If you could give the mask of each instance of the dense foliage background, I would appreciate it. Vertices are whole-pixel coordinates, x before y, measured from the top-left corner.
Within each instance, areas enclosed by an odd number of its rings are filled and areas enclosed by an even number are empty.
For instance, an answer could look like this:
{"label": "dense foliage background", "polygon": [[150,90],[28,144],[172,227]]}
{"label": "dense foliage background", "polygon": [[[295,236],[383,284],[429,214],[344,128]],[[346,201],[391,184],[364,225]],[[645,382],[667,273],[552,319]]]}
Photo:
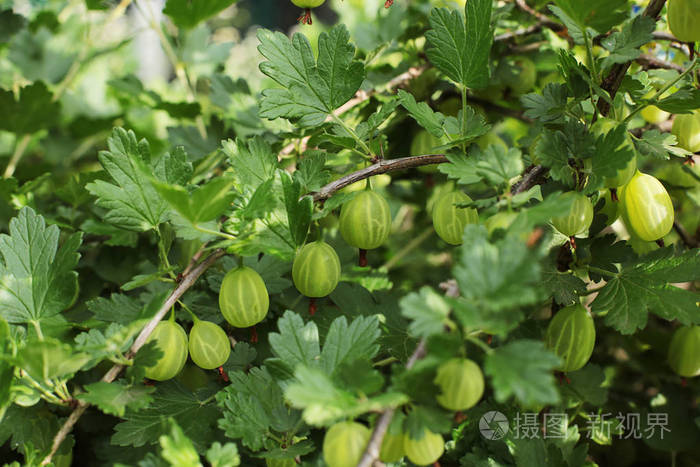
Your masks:
{"label": "dense foliage background", "polygon": [[[5,169],[0,187],[0,351],[0,460],[10,465],[219,465],[275,465],[270,458],[305,465],[324,465],[322,446],[327,428],[344,419],[420,439],[427,428],[447,441],[439,464],[472,466],[697,465],[700,461],[700,381],[674,374],[666,358],[674,330],[700,322],[699,295],[700,170],[691,151],[671,133],[673,118],[700,107],[695,45],[678,41],[668,30],[665,1],[588,0],[514,1],[397,0],[387,9],[383,0],[329,0],[313,13],[312,26],[295,25],[301,10],[287,1],[167,0],[164,5],[146,0],[0,0],[0,158]],[[179,375],[165,383],[144,379],[145,371],[164,355],[147,337],[159,320],[172,314],[188,332],[194,316],[223,326],[234,348],[222,369],[204,371],[189,361]],[[659,243],[629,236],[606,182],[634,159],[639,170],[659,178],[674,203],[675,223]],[[339,207],[365,186],[369,174],[372,188],[388,200],[392,232],[382,246],[367,253],[368,267],[358,266],[358,253],[338,232]],[[560,360],[544,343],[546,328],[559,309],[581,302],[592,312],[596,333],[594,353],[583,369],[563,374]],[[225,323],[218,300],[223,275],[241,262],[261,274],[270,297],[270,312],[256,327],[240,329]],[[342,266],[341,281],[328,297],[309,301],[292,285],[292,261],[301,246],[321,237],[336,249]],[[438,404],[437,367],[452,358],[465,356],[480,365],[486,389],[478,405],[460,413]],[[461,246],[449,245],[434,233],[431,215],[435,202],[456,188],[469,194],[480,221],[465,228]],[[556,231],[549,221],[568,212],[572,201],[561,193],[574,190],[588,196],[596,210],[591,226],[574,240]],[[480,420],[488,411],[499,411],[509,420],[509,432],[492,440],[480,432]],[[700,135],[700,124],[681,136]]]}

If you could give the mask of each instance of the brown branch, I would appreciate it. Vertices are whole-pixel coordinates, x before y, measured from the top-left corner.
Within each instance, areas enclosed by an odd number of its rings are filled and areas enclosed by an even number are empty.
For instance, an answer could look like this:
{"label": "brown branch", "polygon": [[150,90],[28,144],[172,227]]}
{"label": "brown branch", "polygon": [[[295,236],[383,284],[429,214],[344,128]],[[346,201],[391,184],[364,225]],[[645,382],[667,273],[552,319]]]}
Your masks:
{"label": "brown branch", "polygon": [[668,69],[675,70],[679,72],[683,72],[684,68],[676,63],[668,62],[657,58],[651,55],[646,54],[642,54],[635,60],[638,62],[646,69]]}
{"label": "brown branch", "polygon": [[544,178],[548,170],[548,169],[540,165],[535,165],[527,169],[523,176],[518,182],[514,184],[511,190],[511,194],[514,195],[524,192],[535,186],[544,182]]}
{"label": "brown branch", "polygon": [[[384,437],[394,415],[396,409],[388,409],[382,413],[376,424],[364,453],[357,466],[358,467],[371,467],[374,462],[378,459]],[[405,366],[406,370],[410,370],[418,360],[422,359],[426,354],[426,339],[421,339],[413,353],[409,358]],[[440,288],[445,290],[445,295],[449,297],[455,298],[459,296],[459,289],[456,280],[450,279],[440,284]]]}
{"label": "brown branch", "polygon": [[326,185],[313,194],[314,201],[322,201],[327,199],[339,190],[351,184],[375,175],[427,165],[444,163],[448,161],[446,156],[442,154],[435,154],[433,155],[423,155],[406,157],[394,159],[383,159],[368,167],[358,170],[336,180]]}
{"label": "brown branch", "polygon": [[[196,281],[202,274],[224,254],[224,250],[219,249],[215,251],[184,276],[179,284],[172,292],[152,319],[146,325],[137,337],[125,357],[131,359],[145,343],[157,325],[177,301]],[[51,451],[43,460],[41,465],[48,465],[58,449],[90,404],[84,401],[80,400],[74,410],[63,424],[53,439]],[[116,364],[102,377],[101,382],[112,383],[120,373],[124,369],[124,365]]]}
{"label": "brown branch", "polygon": [[[387,430],[393,418],[396,409],[386,409],[379,418],[376,423],[370,439],[362,457],[356,467],[371,467],[374,462],[378,459],[382,443]],[[424,357],[426,353],[426,342],[423,338],[419,343],[407,362],[405,366],[407,370],[411,369],[417,361]]]}
{"label": "brown branch", "polygon": [[674,220],[673,226],[676,231],[683,242],[688,248],[694,248],[698,247],[698,240],[689,234],[683,226],[679,222]]}
{"label": "brown branch", "polygon": [[530,26],[526,28],[518,29],[514,31],[510,31],[502,34],[496,35],[494,38],[494,42],[498,42],[507,41],[519,37],[524,36],[538,32],[542,30],[543,24],[539,23]]}
{"label": "brown branch", "polygon": [[545,26],[550,29],[556,32],[562,31],[566,29],[564,25],[535,10],[527,4],[525,0],[516,0],[515,2],[518,7],[525,12],[537,18],[541,25]]}
{"label": "brown branch", "polygon": [[[613,100],[626,74],[631,62],[614,65],[608,75],[603,79],[602,88],[609,93],[611,102]],[[642,15],[655,19],[657,18],[664,5],[667,0],[651,0]],[[599,99],[598,104],[598,108],[602,115],[607,115],[610,110],[610,105],[606,99]]]}

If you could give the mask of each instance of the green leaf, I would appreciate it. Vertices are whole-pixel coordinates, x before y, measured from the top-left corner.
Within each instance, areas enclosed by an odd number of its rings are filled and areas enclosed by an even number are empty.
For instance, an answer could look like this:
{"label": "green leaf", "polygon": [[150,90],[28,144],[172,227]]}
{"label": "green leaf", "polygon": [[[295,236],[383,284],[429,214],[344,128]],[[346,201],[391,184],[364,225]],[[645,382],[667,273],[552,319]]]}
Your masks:
{"label": "green leaf", "polygon": [[604,387],[605,381],[605,374],[602,368],[594,364],[589,363],[579,370],[567,373],[570,384],[562,385],[562,394],[569,397],[577,403],[583,401],[587,402],[595,407],[601,407],[606,403],[608,396],[608,388]]}
{"label": "green leaf", "polygon": [[254,137],[246,142],[242,139],[236,139],[236,141],[228,140],[222,142],[222,151],[226,156],[231,167],[235,168],[234,172],[234,176],[237,181],[245,191],[255,191],[259,186],[272,178],[278,165],[277,156],[268,143],[262,137]]}
{"label": "green leaf", "polygon": [[123,294],[114,293],[109,298],[99,297],[89,300],[86,304],[89,310],[93,313],[96,320],[107,322],[114,322],[122,324],[128,324],[136,320],[148,318],[147,311],[137,299]]}
{"label": "green leaf", "polygon": [[187,29],[191,29],[199,23],[215,15],[238,1],[239,0],[209,0],[205,1],[181,0],[167,0],[163,13],[169,16],[177,26]]}
{"label": "green leaf", "polygon": [[231,204],[237,195],[233,189],[235,182],[232,178],[225,176],[220,176],[190,191],[183,186],[164,183],[152,179],[152,184],[158,192],[183,218],[196,225],[217,219]]}
{"label": "green leaf", "polygon": [[311,221],[313,210],[313,198],[307,195],[300,198],[301,192],[301,183],[293,178],[287,171],[279,171],[282,182],[284,193],[284,200],[289,224],[289,228],[291,235],[297,246],[303,245],[305,241]]}
{"label": "green leaf", "polygon": [[595,144],[595,150],[591,159],[591,171],[586,188],[586,193],[593,193],[603,186],[605,177],[615,177],[619,171],[623,170],[628,164],[631,159],[635,157],[635,152],[633,146],[629,144],[627,128],[623,125],[620,125],[606,134],[598,137]]}
{"label": "green leaf", "polygon": [[199,460],[199,455],[195,449],[190,439],[184,434],[182,430],[174,420],[170,418],[170,432],[159,436],[159,442],[162,449],[161,456],[173,466],[184,467],[201,467],[202,465]]}
{"label": "green leaf", "polygon": [[80,229],[86,234],[98,235],[107,237],[103,244],[113,246],[118,246],[135,247],[138,241],[138,235],[136,232],[122,229],[111,224],[106,223],[93,219],[88,219],[80,225]]}
{"label": "green leaf", "polygon": [[619,63],[624,63],[635,60],[642,53],[639,49],[641,46],[653,40],[652,32],[655,30],[655,22],[652,18],[640,15],[635,17],[631,22],[626,23],[621,32],[616,32],[605,38],[601,41],[601,45],[611,54],[603,59],[601,65],[603,69],[608,69],[613,65]]}
{"label": "green leaf", "polygon": [[159,224],[166,221],[168,203],[161,198],[149,180],[150,151],[146,140],[137,141],[134,133],[120,128],[115,128],[108,142],[109,151],[100,151],[99,158],[102,165],[112,178],[113,184],[100,180],[90,183],[86,187],[93,195],[98,197],[97,205],[107,209],[104,220],[124,229],[137,231],[156,230]]}
{"label": "green leaf", "polygon": [[121,382],[115,382],[109,383],[101,381],[83,387],[87,391],[76,396],[77,398],[84,401],[97,406],[101,410],[106,413],[120,417],[124,416],[127,407],[133,410],[138,410],[146,407],[151,403],[152,399],[150,395],[156,388],[140,385],[128,385]]}
{"label": "green leaf", "polygon": [[484,367],[485,373],[491,377],[496,401],[502,403],[506,401],[512,396],[525,407],[535,407],[540,405],[555,404],[559,401],[559,395],[552,372],[560,363],[560,359],[547,350],[542,342],[524,339],[511,342],[496,349],[491,353],[487,355]]}
{"label": "green leaf", "polygon": [[10,9],[0,11],[0,43],[8,43],[12,36],[25,27],[27,21],[22,15],[16,14]]}
{"label": "green leaf", "polygon": [[114,433],[111,438],[111,443],[120,446],[131,446],[138,447],[155,443],[161,435],[167,432],[167,420],[171,417],[183,427],[184,434],[191,439],[199,451],[203,451],[208,447],[215,435],[214,425],[220,414],[220,410],[212,404],[207,402],[212,394],[210,390],[206,389],[193,392],[174,380],[158,384],[156,391],[153,394],[153,402],[147,407],[135,411],[128,409],[122,419],[114,428]]}
{"label": "green leaf", "polygon": [[71,346],[53,338],[46,338],[42,340],[34,339],[26,342],[25,346],[20,349],[16,357],[16,365],[22,368],[34,378],[40,381],[48,381],[55,378],[72,376],[91,360],[90,355],[80,352],[74,352]]}
{"label": "green leaf", "polygon": [[0,88],[0,109],[4,109],[2,114],[13,117],[0,119],[0,130],[6,130],[19,135],[33,133],[42,129],[48,129],[56,123],[61,114],[59,102],[53,101],[53,95],[42,81],[38,81],[26,87],[20,88],[17,100],[12,90],[5,90]]}
{"label": "green leaf", "polygon": [[542,252],[529,249],[516,232],[510,231],[506,237],[494,242],[489,241],[486,227],[472,224],[465,227],[459,259],[453,270],[453,274],[459,286],[460,299],[451,301],[455,308],[455,314],[464,326],[469,329],[489,329],[491,333],[501,333],[510,329],[522,319],[522,312],[517,308],[535,303],[542,297],[536,286],[540,280],[541,268],[539,262]]}
{"label": "green leaf", "polygon": [[635,147],[642,155],[654,157],[660,159],[669,159],[669,153],[676,156],[683,156],[689,153],[676,145],[677,143],[676,137],[670,133],[663,133],[658,130],[646,130],[642,135],[641,139],[634,139]]}
{"label": "green leaf", "polygon": [[545,129],[541,134],[541,138],[536,147],[536,154],[540,159],[543,166],[547,167],[552,178],[569,186],[573,187],[574,183],[575,171],[570,162],[592,157],[595,147],[595,140],[583,124],[571,120],[561,130]]}
{"label": "green leaf", "polygon": [[557,83],[548,83],[542,91],[542,94],[534,93],[527,94],[520,99],[525,109],[525,116],[544,123],[563,123],[566,110],[568,93],[565,85]]}
{"label": "green leaf", "polygon": [[410,94],[403,90],[399,89],[397,94],[399,97],[399,101],[402,105],[416,121],[422,127],[426,129],[429,133],[438,138],[445,136],[443,128],[445,117],[442,113],[433,111],[427,103],[423,102],[417,103],[414,97]]}
{"label": "green leaf", "polygon": [[[2,358],[0,358],[0,423],[3,418],[8,405],[12,402],[11,397],[11,390],[14,373],[14,367],[9,362]],[[0,317],[0,357],[7,355],[11,355],[13,342],[10,333],[10,329],[7,321]]]}
{"label": "green leaf", "polygon": [[564,306],[571,305],[578,302],[580,296],[586,292],[586,283],[582,280],[571,273],[558,271],[554,262],[548,262],[542,270],[542,275],[541,286],[548,296],[552,296],[557,303]]}
{"label": "green leaf", "polygon": [[363,394],[358,396],[335,386],[332,380],[322,370],[301,365],[294,372],[295,381],[289,385],[285,391],[285,396],[294,407],[303,408],[304,421],[311,425],[320,426],[326,426],[341,419],[353,418],[367,412],[377,412],[391,408],[395,408],[407,402],[409,397],[399,393],[389,392],[383,393],[375,397],[368,397]]}
{"label": "green leaf", "polygon": [[610,278],[591,305],[592,311],[598,314],[605,314],[604,322],[624,334],[631,334],[646,326],[649,311],[667,320],[677,320],[684,324],[700,324],[700,293],[675,287],[671,283],[687,282],[700,279],[700,253],[696,250],[688,251],[681,255],[674,256],[671,247],[657,251],[639,259],[636,263],[625,265],[619,273]]}
{"label": "green leaf", "polygon": [[277,323],[279,329],[279,333],[269,333],[268,338],[274,355],[279,358],[292,369],[301,364],[309,366],[317,365],[320,354],[320,348],[318,332],[316,325],[312,322],[304,323],[302,318],[297,314],[291,311],[287,310]]}
{"label": "green leaf", "polygon": [[294,173],[294,179],[298,181],[301,185],[304,193],[310,193],[318,190],[330,180],[330,173],[325,168],[326,156],[325,152],[310,150],[304,153],[304,157],[298,162],[297,169]]}
{"label": "green leaf", "polygon": [[684,88],[686,89],[681,89],[670,95],[670,96],[660,100],[656,105],[659,108],[670,113],[678,114],[681,113],[689,113],[695,109],[700,108],[700,89],[691,88],[693,89]]}
{"label": "green leaf", "polygon": [[20,323],[37,322],[44,320],[61,312],[71,305],[78,293],[78,275],[74,270],[80,257],[77,251],[81,243],[82,234],[78,233],[68,237],[61,248],[58,248],[59,230],[55,225],[46,227],[44,218],[36,213],[30,208],[23,208],[17,217],[10,221],[10,235],[0,234],[0,253],[4,259],[0,267],[0,315],[10,323]]}
{"label": "green leaf", "polygon": [[284,402],[282,390],[265,367],[251,369],[249,373],[235,372],[230,374],[231,384],[217,394],[217,401],[223,409],[223,417],[219,421],[219,426],[227,436],[233,439],[241,439],[242,444],[253,450],[257,451],[264,447],[269,448],[276,444],[267,434],[272,430],[282,433],[293,429],[300,419],[300,412],[289,408]]}
{"label": "green leaf", "polygon": [[[460,181],[469,173],[474,177],[478,177],[478,181],[483,181],[492,186],[509,186],[510,180],[521,174],[524,168],[520,150],[513,148],[507,149],[497,145],[490,145],[484,151],[479,150],[477,146],[466,160],[460,162],[459,174],[463,174]],[[441,164],[440,170],[451,176],[449,164]],[[456,160],[461,156],[447,156],[451,161]]]}
{"label": "green leaf", "polygon": [[400,300],[402,315],[412,321],[408,328],[410,334],[415,337],[426,337],[444,332],[445,327],[454,328],[454,324],[449,318],[450,306],[441,295],[435,292],[432,288],[426,286],[421,288],[419,292],[413,292],[407,295]]}
{"label": "green leaf", "polygon": [[[628,0],[591,0],[584,2],[577,0],[555,0],[555,4],[577,25],[582,29],[588,27],[593,29],[600,34],[605,33],[626,19],[629,11],[629,7]],[[555,7],[551,7],[552,11],[555,11]]]}
{"label": "green leaf", "polygon": [[430,45],[426,52],[430,61],[441,71],[455,82],[469,88],[482,88],[488,85],[489,73],[488,63],[490,51],[493,40],[493,31],[491,27],[491,20],[492,0],[469,0],[465,6],[466,21],[464,15],[460,12],[444,8],[432,9],[430,19],[431,28],[425,35]]}
{"label": "green leaf", "polygon": [[333,320],[327,333],[320,356],[320,366],[328,375],[332,374],[341,364],[360,359],[372,359],[380,349],[377,340],[380,335],[379,324],[375,316],[358,316],[348,325],[346,317],[342,316]]}
{"label": "green leaf", "polygon": [[303,34],[296,33],[291,40],[284,34],[263,29],[258,30],[257,36],[260,42],[258,50],[268,60],[260,64],[260,70],[280,85],[284,89],[265,89],[260,106],[260,117],[271,119],[282,117],[296,121],[301,127],[312,127],[322,124],[331,113],[350,99],[359,88],[365,76],[364,63],[354,60],[355,48],[349,42],[349,33],[344,25],[337,25],[328,32],[321,33],[318,40],[318,61],[316,61],[310,44]]}
{"label": "green leaf", "polygon": [[182,146],[178,146],[173,153],[166,153],[155,162],[153,169],[153,173],[158,180],[171,184],[184,185],[189,182],[193,172],[193,167],[186,152]]}
{"label": "green leaf", "polygon": [[217,441],[213,443],[206,453],[206,459],[212,467],[235,467],[240,465],[240,458],[236,444],[232,443],[227,443],[223,445]]}

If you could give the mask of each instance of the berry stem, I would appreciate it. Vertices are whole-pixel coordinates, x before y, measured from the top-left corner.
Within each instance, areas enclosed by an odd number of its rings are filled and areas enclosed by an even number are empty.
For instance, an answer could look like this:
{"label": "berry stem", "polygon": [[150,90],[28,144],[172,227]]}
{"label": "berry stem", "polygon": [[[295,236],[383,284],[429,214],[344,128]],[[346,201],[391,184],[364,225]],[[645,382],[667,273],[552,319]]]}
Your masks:
{"label": "berry stem", "polygon": [[363,249],[359,249],[359,256],[358,265],[361,267],[365,267],[368,265],[367,256],[367,250]]}
{"label": "berry stem", "polygon": [[311,12],[310,8],[305,8],[307,9],[304,9],[301,15],[297,20],[299,23],[304,24],[312,25],[312,21]]}

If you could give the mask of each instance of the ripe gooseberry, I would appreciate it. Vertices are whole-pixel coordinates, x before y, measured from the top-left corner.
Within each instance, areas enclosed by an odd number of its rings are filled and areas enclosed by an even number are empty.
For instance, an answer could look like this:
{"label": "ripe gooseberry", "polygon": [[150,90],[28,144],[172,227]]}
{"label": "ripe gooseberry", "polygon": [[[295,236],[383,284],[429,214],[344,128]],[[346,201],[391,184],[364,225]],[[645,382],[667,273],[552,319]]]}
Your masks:
{"label": "ripe gooseberry", "polygon": [[145,375],[147,378],[158,381],[164,381],[175,377],[183,368],[187,359],[188,351],[188,345],[187,336],[183,328],[172,319],[158,323],[146,342],[155,342],[157,348],[158,348],[164,353],[154,365],[146,368]]}
{"label": "ripe gooseberry", "polygon": [[628,229],[639,238],[648,242],[660,239],[666,235],[672,228],[674,219],[674,208],[670,197],[661,182],[654,177],[637,171],[630,181],[619,190],[620,206],[620,213]]}
{"label": "ripe gooseberry", "polygon": [[323,455],[325,460],[329,467],[355,467],[359,461],[370,438],[371,434],[370,430],[363,425],[355,422],[348,421],[337,423],[329,428],[325,435],[323,443]]}
{"label": "ripe gooseberry", "polygon": [[595,343],[596,333],[593,319],[582,305],[578,304],[560,309],[550,321],[545,334],[545,342],[548,348],[563,360],[559,370],[565,372],[575,371],[583,367],[591,357]]}
{"label": "ripe gooseberry", "polygon": [[442,455],[444,451],[444,441],[442,435],[431,432],[427,429],[424,429],[423,437],[419,439],[414,439],[407,433],[404,438],[404,448],[406,455],[410,461],[417,465],[422,466],[428,465],[437,461]]}
{"label": "ripe gooseberry", "polygon": [[356,195],[342,206],[339,224],[340,232],[344,240],[351,246],[365,250],[373,249],[382,245],[389,235],[391,227],[391,215],[388,203],[382,196],[371,190],[364,190]]}
{"label": "ripe gooseberry", "polygon": [[341,269],[340,262],[337,254],[333,248],[321,239],[303,246],[294,259],[292,273],[294,285],[301,294],[311,298],[318,298],[327,296],[335,289],[339,281]]}
{"label": "ripe gooseberry", "polygon": [[508,57],[501,61],[496,71],[497,75],[503,84],[510,88],[514,95],[521,95],[527,93],[534,87],[537,77],[537,72],[535,63],[527,57],[519,56],[521,57]]}
{"label": "ripe gooseberry", "polygon": [[264,281],[256,271],[246,266],[240,266],[229,271],[223,279],[219,295],[219,304],[223,317],[232,325],[239,328],[249,327],[261,322],[266,315],[269,307],[269,296]]}
{"label": "ripe gooseberry", "polygon": [[681,376],[686,377],[692,377],[700,375],[700,326],[686,326],[678,329],[674,334],[671,340],[668,352],[668,361],[672,369]]}
{"label": "ripe gooseberry", "polygon": [[682,114],[675,117],[672,128],[672,134],[676,136],[678,142],[678,146],[692,153],[700,151],[700,112],[696,111],[690,114]]}
{"label": "ripe gooseberry", "polygon": [[484,387],[484,380],[482,372],[479,366],[471,360],[462,358],[453,358],[440,365],[434,382],[441,389],[441,393],[437,397],[438,403],[449,410],[458,411],[469,409],[477,403],[483,395]]}
{"label": "ripe gooseberry", "polygon": [[382,444],[380,449],[379,460],[385,463],[390,463],[397,462],[405,456],[404,443],[404,433],[392,434],[387,430],[383,439]]}
{"label": "ripe gooseberry", "polygon": [[587,232],[593,220],[593,207],[590,201],[586,196],[579,192],[573,191],[562,194],[562,198],[566,198],[571,200],[571,205],[567,214],[563,216],[553,218],[552,223],[557,230],[568,237],[573,237]]}
{"label": "ripe gooseberry", "polygon": [[206,369],[213,369],[223,365],[228,359],[231,349],[231,344],[225,332],[221,327],[214,323],[197,319],[190,331],[189,338],[189,351],[192,361],[201,368]]}
{"label": "ripe gooseberry", "polygon": [[700,29],[697,24],[700,24],[700,3],[696,0],[669,0],[667,8],[667,16],[669,27],[674,36],[683,42],[693,42],[700,41]]}
{"label": "ripe gooseberry", "polygon": [[478,214],[475,208],[461,207],[457,205],[468,203],[472,201],[469,196],[460,191],[454,191],[443,196],[438,200],[433,207],[432,218],[434,228],[439,237],[449,244],[454,245],[458,245],[462,243],[462,236],[466,225],[472,223],[478,223]]}

